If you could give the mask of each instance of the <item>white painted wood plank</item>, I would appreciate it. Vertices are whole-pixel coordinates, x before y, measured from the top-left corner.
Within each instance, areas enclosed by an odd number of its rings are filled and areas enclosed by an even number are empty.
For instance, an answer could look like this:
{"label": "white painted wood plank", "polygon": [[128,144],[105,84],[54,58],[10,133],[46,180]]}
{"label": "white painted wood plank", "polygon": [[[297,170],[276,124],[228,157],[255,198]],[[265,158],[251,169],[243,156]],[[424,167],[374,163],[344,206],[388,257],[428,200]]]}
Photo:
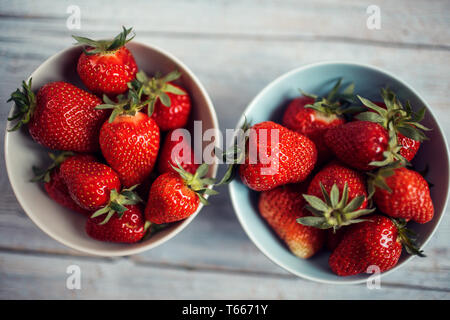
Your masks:
{"label": "white painted wood plank", "polygon": [[[185,268],[189,269],[221,271],[260,275],[286,276],[289,274],[271,262],[249,241],[236,220],[229,204],[225,203],[227,199],[215,199],[209,208],[205,209],[193,223],[174,239],[150,251],[131,257],[135,263],[153,266]],[[416,258],[401,270],[386,277],[387,281],[398,284],[421,285],[436,288],[447,288],[450,281],[450,253],[447,247],[450,224],[445,220],[437,233],[426,249],[427,258],[421,259]],[[35,227],[30,220],[23,218],[15,218],[11,215],[1,214],[0,219],[0,249],[17,250],[21,252],[43,252],[53,254],[79,254],[68,249],[49,238]],[[224,210],[216,209],[224,206]]]}
{"label": "white painted wood plank", "polygon": [[[127,259],[122,259],[111,262],[80,260],[74,258],[56,259],[50,257],[28,256],[6,253],[1,253],[0,258],[0,299],[174,299],[305,299],[449,299],[450,295],[448,291],[431,291],[419,286],[389,286],[382,281],[380,290],[370,290],[364,285],[342,287],[338,286],[313,283],[305,280],[288,278],[258,277],[242,274],[235,274],[151,267],[138,265]],[[74,263],[81,268],[81,290],[66,290],[66,268]]]}
{"label": "white painted wood plank", "polygon": [[46,0],[37,2],[21,1],[1,1],[0,11],[5,19],[24,17],[28,20],[45,20],[46,25],[38,28],[26,29],[22,31],[40,34],[59,32],[65,29],[66,10],[69,5],[76,4],[81,8],[82,28],[86,31],[117,30],[116,25],[126,24],[135,26],[137,30],[153,33],[161,32],[184,37],[200,35],[222,36],[226,35],[283,37],[288,39],[299,38],[321,41],[333,39],[337,41],[369,41],[448,46],[450,37],[448,13],[450,8],[450,3],[445,0],[421,1],[402,0],[398,1],[379,0],[375,3],[381,10],[381,30],[370,30],[365,26],[368,15],[366,11],[371,2],[352,0],[345,1],[333,0],[305,1],[261,1],[257,0],[245,1],[189,1],[175,0],[168,2],[163,0],[143,1],[134,1],[132,5],[124,6],[122,1],[114,1],[108,0],[96,1],[54,2]]}
{"label": "white painted wood plank", "polygon": [[[187,3],[152,1],[153,19],[134,15],[132,9],[122,9],[120,16],[116,15],[118,2],[108,1],[104,20],[93,20],[98,10],[97,2],[78,2],[86,15],[81,32],[97,32],[102,36],[112,35],[118,27],[109,24],[111,15],[117,16],[116,24],[136,25],[139,41],[155,44],[169,50],[189,65],[204,83],[216,106],[221,128],[232,128],[246,105],[259,90],[282,73],[301,65],[322,60],[341,59],[373,64],[387,69],[403,78],[419,91],[435,110],[448,138],[450,137],[449,90],[450,53],[445,47],[449,39],[448,1],[415,2],[406,6],[404,1],[389,2],[381,1],[381,8],[388,14],[381,31],[370,31],[354,27],[366,21],[360,15],[361,4],[351,0],[342,4],[335,1],[305,2],[245,1],[240,3],[220,2],[213,5],[205,1]],[[234,215],[225,189],[183,233],[155,250],[127,259],[117,259],[117,265],[100,261],[97,273],[108,275],[101,282],[88,270],[89,285],[80,297],[89,298],[102,293],[105,288],[114,292],[125,287],[124,296],[148,296],[147,291],[141,287],[134,293],[121,279],[133,268],[144,278],[153,278],[144,284],[170,297],[190,297],[183,295],[194,287],[194,297],[233,298],[317,298],[322,297],[339,298],[339,293],[332,288],[293,278],[262,255],[246,237]],[[12,90],[46,58],[57,51],[71,45],[70,31],[64,29],[66,2],[53,3],[50,9],[41,2],[37,4],[1,1],[0,6],[0,60],[0,115],[4,120],[9,109],[4,102]],[[446,219],[427,248],[428,259],[416,259],[403,269],[385,278],[390,287],[383,297],[448,298],[450,261],[448,246],[450,226],[448,214]],[[89,270],[95,264],[79,258],[22,256],[3,252],[0,262],[0,294],[35,297],[46,293],[36,288],[46,287],[58,297],[76,297],[74,293],[60,291],[64,283],[42,274],[47,270],[38,266],[50,262],[60,266],[71,260],[87,265]],[[45,252],[53,254],[76,254],[48,237],[35,227],[18,206],[7,180],[3,160],[0,164],[0,248],[22,252]],[[342,298],[368,297],[376,298],[384,295],[368,295],[365,288],[353,287]],[[327,17],[327,23],[310,23],[314,19]],[[343,22],[338,10],[345,10],[347,21]],[[180,9],[171,19],[167,19],[174,7]],[[404,6],[411,15],[404,17],[400,15]],[[139,3],[139,13],[151,8]],[[18,266],[21,272],[2,272]],[[7,16],[30,16],[15,20]],[[63,267],[55,271],[65,276]],[[0,131],[4,130],[5,122],[0,122]],[[180,267],[198,271],[179,271]],[[30,268],[36,259],[36,269]],[[314,10],[321,6],[320,15]],[[266,289],[271,286],[275,288],[273,292]],[[221,287],[221,294],[213,291]],[[399,27],[390,27],[395,22]],[[3,139],[0,146],[3,151]]]}
{"label": "white painted wood plank", "polygon": [[[437,113],[449,137],[450,117],[446,117],[450,88],[448,80],[450,65],[450,51],[439,51],[420,49],[382,48],[356,44],[334,44],[331,49],[329,45],[299,41],[263,41],[251,40],[243,41],[231,39],[214,40],[210,39],[168,39],[163,36],[151,37],[138,34],[137,40],[162,47],[173,53],[193,69],[210,93],[215,104],[222,126],[234,127],[240,113],[259,90],[279,75],[301,65],[324,60],[346,60],[370,64],[387,69],[409,83],[420,92]],[[58,41],[48,38],[28,38],[23,42],[18,43],[12,42],[4,43],[0,42],[0,56],[4,62],[0,67],[1,73],[8,76],[1,79],[0,94],[5,97],[48,56],[72,44],[68,36],[63,38],[57,37]],[[8,112],[8,107],[0,109],[4,115]]]}
{"label": "white painted wood plank", "polygon": [[[441,51],[382,48],[352,44],[342,44],[335,46],[332,54],[324,49],[321,44],[311,44],[300,41],[289,42],[289,50],[278,50],[283,42],[273,41],[266,42],[252,41],[199,39],[193,40],[168,40],[163,37],[153,38],[142,37],[141,41],[154,43],[173,52],[189,65],[205,84],[215,103],[222,129],[234,127],[240,113],[251,98],[266,84],[283,72],[306,63],[334,58],[351,60],[370,63],[383,67],[399,75],[418,89],[436,110],[439,118],[444,123],[447,137],[450,131],[447,103],[449,98],[448,77],[449,65],[439,63],[449,59],[450,53]],[[152,261],[198,267],[239,269],[266,272],[283,272],[260,254],[248,240],[237,222],[226,192],[213,200],[211,208],[205,209],[193,224],[178,237],[162,247],[136,258],[145,261]],[[7,205],[5,211],[14,213],[11,218],[2,215],[5,221],[1,225],[5,230],[1,233],[6,235],[16,223],[17,235],[10,237],[0,237],[3,246],[24,250],[27,249],[61,253],[73,253],[54,242],[35,228],[30,221],[22,217],[19,224],[14,216],[18,208],[4,174],[0,178],[4,183],[0,184],[1,197],[5,197]],[[0,69],[6,76],[0,80],[0,94],[5,100],[8,93],[47,55],[47,51],[54,51],[71,43],[59,43],[55,45],[44,46],[42,57],[40,51],[36,50],[37,59],[13,58],[20,57],[23,44],[11,43],[1,51],[0,55],[5,54]],[[438,233],[434,245],[448,256],[447,248],[449,229],[447,224]],[[214,245],[209,248],[202,247],[203,239],[211,239]],[[218,257],[215,248],[222,245],[226,254]],[[34,47],[38,44],[36,40],[30,39],[27,46]],[[4,118],[9,107],[3,106],[0,112]],[[28,237],[31,233],[40,241],[30,241]],[[427,259],[424,264],[436,264]],[[20,67],[11,67],[15,63]],[[309,50],[302,50],[306,45]],[[19,232],[23,227],[26,232]],[[444,263],[444,268],[449,266]]]}

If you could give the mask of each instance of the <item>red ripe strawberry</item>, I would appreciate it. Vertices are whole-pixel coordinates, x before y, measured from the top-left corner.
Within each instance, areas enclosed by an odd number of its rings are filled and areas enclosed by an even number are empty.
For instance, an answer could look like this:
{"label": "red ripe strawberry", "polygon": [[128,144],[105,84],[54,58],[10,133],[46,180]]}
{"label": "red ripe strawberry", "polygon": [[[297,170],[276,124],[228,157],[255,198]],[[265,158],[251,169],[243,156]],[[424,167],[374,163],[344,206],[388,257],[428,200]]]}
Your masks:
{"label": "red ripe strawberry", "polygon": [[63,152],[57,156],[51,153],[49,155],[53,161],[53,162],[47,169],[43,170],[33,167],[33,169],[36,175],[31,181],[35,182],[38,181],[44,181],[44,188],[49,196],[56,202],[61,205],[72,210],[83,214],[87,216],[90,216],[90,211],[80,207],[71,197],[69,193],[68,189],[64,181],[61,176],[59,166],[64,162],[66,158],[74,155],[70,152]]}
{"label": "red ripe strawberry", "polygon": [[359,196],[364,196],[364,200],[358,209],[363,209],[367,207],[367,199],[366,182],[364,177],[362,174],[336,162],[331,162],[331,163],[322,168],[312,179],[308,187],[307,194],[321,198],[324,200],[320,183],[328,193],[331,192],[332,187],[336,184],[340,193],[342,194],[346,183],[348,190],[348,202]]}
{"label": "red ripe strawberry", "polygon": [[68,189],[61,176],[59,172],[59,169],[55,169],[50,175],[50,181],[44,183],[44,187],[48,195],[55,201],[61,205],[72,210],[80,213],[86,216],[89,216],[91,212],[79,206],[71,197],[69,193]]}
{"label": "red ripe strawberry", "polygon": [[184,89],[179,86],[174,84],[173,81],[177,80],[181,75],[178,71],[174,71],[163,77],[157,76],[149,79],[146,74],[141,70],[136,76],[136,81],[133,82],[134,86],[147,97],[150,102],[148,109],[148,115],[154,119],[162,131],[166,131],[179,128],[185,127],[188,120],[191,108],[191,103],[189,95]]}
{"label": "red ripe strawberry", "polygon": [[357,121],[348,123],[329,129],[325,135],[325,141],[328,146],[339,159],[344,163],[354,168],[361,170],[371,170],[379,166],[386,165],[396,157],[396,138],[390,139],[387,131],[379,124],[367,121]]}
{"label": "red ripe strawberry", "polygon": [[308,258],[312,256],[322,248],[325,238],[325,232],[319,229],[302,225],[296,222],[296,219],[304,216],[311,215],[304,208],[306,201],[300,196],[304,188],[300,185],[284,185],[268,191],[261,192],[258,205],[260,214],[275,232],[287,245],[293,254],[301,258]]}
{"label": "red ripe strawberry", "polygon": [[73,36],[77,43],[86,46],[79,58],[77,68],[78,73],[81,79],[88,89],[95,93],[101,93],[113,96],[120,94],[128,90],[127,83],[134,79],[137,72],[137,66],[134,58],[130,51],[124,46],[127,42],[131,41],[134,37],[127,39],[133,28],[126,29],[124,26],[123,31],[112,40],[103,40],[97,41],[82,37]]}
{"label": "red ripe strawberry", "polygon": [[102,217],[97,217],[87,220],[85,227],[87,234],[91,237],[97,240],[103,241],[123,243],[134,243],[139,241],[144,237],[147,228],[143,214],[138,205],[126,205],[126,210],[120,215],[115,215],[110,218],[108,222],[102,223]]}
{"label": "red ripe strawberry", "polygon": [[186,186],[184,180],[180,177],[178,173],[170,172],[159,176],[152,185],[150,192],[147,206],[145,212],[147,220],[157,224],[167,223],[182,220],[193,214],[197,209],[200,201],[195,192]]}
{"label": "red ripe strawberry", "polygon": [[343,226],[362,221],[356,218],[374,211],[372,209],[367,209],[367,198],[366,183],[363,175],[338,163],[332,162],[326,166],[314,176],[309,185],[307,192],[304,196],[309,205],[306,207],[315,216],[311,217],[300,218],[299,222],[306,225],[317,227],[323,229],[332,228],[335,230]]}
{"label": "red ripe strawberry", "polygon": [[369,182],[371,186],[371,191],[374,191],[373,199],[379,210],[388,215],[395,218],[401,218],[414,221],[420,223],[426,223],[433,219],[434,211],[434,207],[432,201],[428,184],[424,178],[417,172],[402,167],[398,168],[387,168],[380,169],[376,174],[371,175],[372,179]]}
{"label": "red ripe strawberry", "polygon": [[331,157],[331,153],[325,143],[323,137],[328,128],[337,126],[346,122],[343,114],[352,110],[344,107],[345,102],[353,96],[354,85],[350,85],[344,90],[342,94],[339,94],[342,79],[339,79],[327,96],[323,98],[319,98],[315,95],[307,94],[302,92],[303,95],[292,100],[289,104],[283,116],[282,123],[287,128],[302,134],[311,139],[315,144],[318,151],[318,162],[322,163]]}
{"label": "red ripe strawberry", "polygon": [[397,133],[397,138],[398,144],[402,146],[402,147],[399,152],[400,155],[404,157],[407,161],[411,161],[415,156],[420,148],[421,142],[412,139],[407,137],[400,133]]}
{"label": "red ripe strawberry", "polygon": [[60,173],[64,181],[73,200],[81,207],[87,210],[94,211],[108,204],[110,200],[110,194],[112,190],[119,191],[121,186],[118,175],[109,167],[96,161],[94,157],[87,155],[76,155],[65,160],[60,167]]}
{"label": "red ripe strawberry", "polygon": [[369,266],[378,266],[381,272],[387,271],[396,265],[400,257],[403,243],[409,253],[423,256],[423,253],[414,247],[413,243],[407,238],[408,232],[405,228],[405,223],[394,221],[386,217],[379,215],[369,216],[366,221],[350,226],[340,243],[330,256],[329,261],[329,265],[334,273],[340,276],[349,276],[367,272]]}
{"label": "red ripe strawberry", "polygon": [[154,182],[151,187],[147,204],[145,211],[146,220],[156,224],[168,223],[182,220],[192,215],[197,209],[200,202],[207,203],[202,194],[217,194],[214,190],[205,188],[208,185],[213,184],[213,179],[204,178],[208,170],[208,165],[202,164],[194,175],[185,171],[180,167],[174,169],[178,172],[169,172],[161,174]]}
{"label": "red ripe strawberry", "polygon": [[311,139],[317,146],[319,162],[325,161],[330,158],[331,154],[323,139],[324,134],[328,128],[337,126],[346,122],[344,117],[333,114],[329,114],[310,108],[306,108],[305,105],[311,105],[314,103],[314,99],[302,96],[293,100],[288,106],[283,116],[282,124],[288,128],[304,135]]}
{"label": "red ripe strawberry", "polygon": [[158,161],[158,169],[159,173],[172,172],[176,172],[173,168],[175,165],[176,167],[178,162],[184,170],[194,175],[199,165],[195,163],[195,156],[187,137],[184,131],[173,130],[168,132],[165,139],[161,149],[160,155]]}
{"label": "red ripe strawberry", "polygon": [[159,129],[154,120],[147,116],[146,114],[139,111],[143,106],[140,102],[136,92],[130,88],[128,98],[120,97],[117,104],[105,97],[106,104],[97,107],[103,109],[112,108],[114,109],[109,120],[102,125],[99,137],[101,151],[107,162],[118,174],[122,183],[126,187],[130,187],[143,182],[151,173],[156,162],[159,149],[160,139],[160,134]]}
{"label": "red ripe strawberry", "polygon": [[[420,141],[417,141],[407,137],[402,134],[397,130],[397,138],[398,144],[402,146],[402,147],[399,152],[399,154],[405,158],[406,160],[411,161],[419,150],[421,143]],[[383,108],[384,109],[386,109],[386,104],[382,102],[372,102],[376,105]],[[369,112],[377,112],[373,110],[368,108],[367,108]]]}
{"label": "red ripe strawberry", "polygon": [[13,93],[8,101],[14,101],[16,106],[17,112],[8,120],[15,120],[22,117],[10,131],[16,130],[24,124],[28,124],[29,133],[35,141],[50,149],[74,151],[79,152],[94,152],[98,150],[98,134],[100,127],[108,116],[108,112],[104,110],[95,110],[96,105],[101,104],[101,100],[97,97],[66,82],[55,82],[49,83],[40,88],[36,97],[31,90],[31,78],[28,84],[23,81],[22,88],[22,92],[18,89]]}
{"label": "red ripe strawberry", "polygon": [[189,96],[186,91],[180,87],[173,84],[171,85],[182,93],[176,94],[168,92],[167,95],[170,100],[170,105],[165,105],[159,98],[155,104],[155,108],[152,117],[157,123],[160,127],[162,131],[185,127],[187,123],[189,116],[191,108],[191,104]]}
{"label": "red ripe strawberry", "polygon": [[397,137],[397,144],[401,147],[398,153],[408,161],[412,160],[417,152],[422,141],[428,139],[422,131],[430,130],[419,123],[424,119],[425,111],[425,107],[414,113],[408,101],[404,107],[394,93],[388,89],[381,89],[381,95],[384,102],[372,102],[359,96],[361,101],[368,110],[355,117],[360,120],[371,121],[380,124],[387,130],[393,130]]}
{"label": "red ripe strawberry", "polygon": [[317,152],[314,143],[309,139],[303,135],[290,130],[280,125],[270,121],[266,121],[255,125],[251,128],[246,149],[247,151],[244,162],[239,167],[239,173],[242,180],[249,188],[258,191],[266,191],[284,184],[301,182],[308,176],[313,169],[317,159]]}

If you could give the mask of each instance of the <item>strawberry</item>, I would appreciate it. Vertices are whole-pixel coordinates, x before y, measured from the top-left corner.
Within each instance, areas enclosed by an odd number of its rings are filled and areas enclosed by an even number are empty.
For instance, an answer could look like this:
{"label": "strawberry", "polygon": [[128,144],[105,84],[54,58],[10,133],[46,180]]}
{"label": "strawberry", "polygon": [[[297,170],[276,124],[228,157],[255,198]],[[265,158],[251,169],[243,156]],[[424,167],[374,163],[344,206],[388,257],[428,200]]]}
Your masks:
{"label": "strawberry", "polygon": [[327,129],[333,127],[337,126],[346,122],[344,114],[352,111],[352,109],[344,107],[345,103],[353,97],[353,93],[354,85],[349,85],[342,94],[339,94],[342,79],[340,79],[326,97],[322,98],[318,98],[318,96],[304,93],[299,97],[292,100],[283,114],[282,123],[287,128],[302,134],[311,139],[316,145],[318,152],[318,162],[322,163],[331,157],[331,153],[323,140],[323,136]]}
{"label": "strawberry", "polygon": [[139,111],[142,109],[146,102],[140,104],[140,98],[134,90],[130,89],[128,93],[128,97],[119,96],[116,104],[105,95],[104,98],[106,103],[96,108],[106,109],[110,108],[114,109],[109,120],[102,125],[99,138],[101,151],[107,162],[118,174],[122,183],[126,187],[130,187],[137,184],[141,184],[150,175],[156,162],[159,149],[160,139],[160,134],[159,129],[155,121],[144,113]]}
{"label": "strawberry", "polygon": [[323,136],[327,129],[345,123],[345,119],[344,117],[333,114],[328,115],[320,111],[305,107],[305,106],[314,104],[314,100],[308,97],[300,97],[293,100],[289,105],[283,116],[282,124],[288,128],[305,135],[315,143],[318,151],[318,162],[323,162],[331,157],[331,153],[323,140]]}
{"label": "strawberry", "polygon": [[424,257],[423,252],[417,249],[412,241],[408,237],[411,232],[405,228],[406,223],[403,221],[398,222],[389,218],[379,215],[374,215],[366,218],[366,221],[350,226],[335,250],[331,254],[329,260],[329,265],[333,272],[340,276],[350,276],[366,272],[369,266],[379,266],[381,273],[392,268],[397,264],[401,254],[403,244],[409,253],[418,255]]}
{"label": "strawberry", "polygon": [[80,213],[86,216],[90,216],[90,211],[80,207],[71,197],[69,193],[68,189],[60,173],[59,165],[64,162],[67,157],[73,156],[73,153],[69,152],[64,152],[58,155],[50,153],[49,155],[53,162],[47,169],[43,170],[33,167],[33,171],[35,172],[35,177],[31,181],[35,182],[40,181],[44,181],[44,188],[48,195],[56,202],[64,207],[68,208],[72,210]]}
{"label": "strawberry", "polygon": [[270,121],[266,121],[255,125],[250,129],[247,145],[245,159],[239,167],[239,173],[242,180],[249,188],[258,191],[266,191],[274,188],[280,185],[291,183],[297,183],[305,180],[313,169],[317,159],[317,151],[313,142],[305,136],[296,132],[290,130],[280,125]]}
{"label": "strawberry", "polygon": [[71,197],[69,193],[68,189],[61,176],[59,169],[55,169],[50,176],[50,181],[44,183],[44,187],[48,195],[55,201],[61,205],[74,211],[82,214],[86,216],[89,216],[91,212],[79,206]]}
{"label": "strawberry", "polygon": [[[143,201],[134,191],[137,185],[130,188],[124,189],[119,192],[121,185],[118,175],[109,167],[96,161],[95,157],[88,155],[76,155],[68,158],[61,164],[60,169],[61,176],[67,188],[72,199],[81,207],[92,212],[96,210],[90,217],[93,219],[106,214],[106,216],[100,224],[105,224],[117,215],[120,217],[128,210],[128,206],[135,205]],[[100,219],[95,220],[97,223]]]}
{"label": "strawberry", "polygon": [[434,212],[434,208],[430,194],[428,183],[419,173],[404,167],[390,167],[380,168],[377,173],[370,175],[369,187],[376,205],[380,211],[394,218],[401,218],[414,221],[420,223],[426,223],[433,219]]}
{"label": "strawberry", "polygon": [[158,224],[173,222],[185,219],[193,214],[197,209],[200,202],[207,204],[206,199],[202,196],[206,194],[210,195],[218,193],[211,189],[207,189],[207,185],[214,183],[213,179],[208,178],[204,178],[208,170],[208,165],[201,164],[194,175],[184,170],[179,166],[174,168],[175,172],[169,172],[161,174],[154,182],[151,187],[147,204],[145,211],[146,220]]}
{"label": "strawberry", "polygon": [[161,149],[160,155],[158,161],[158,169],[159,173],[172,172],[170,171],[176,172],[173,168],[176,164],[178,162],[184,170],[194,175],[199,165],[195,163],[195,156],[189,142],[187,141],[189,136],[186,135],[184,131],[173,130],[168,132],[165,139]]}
{"label": "strawberry", "polygon": [[358,209],[363,209],[367,207],[367,198],[366,183],[364,175],[345,166],[335,161],[334,161],[323,167],[315,176],[314,176],[309,185],[307,190],[307,194],[321,198],[324,200],[322,190],[322,186],[329,193],[335,183],[340,193],[342,193],[346,183],[347,184],[348,194],[348,202],[359,196],[364,196],[364,200]]}
{"label": "strawberry", "polygon": [[136,80],[131,83],[134,87],[151,101],[148,108],[148,115],[152,117],[156,122],[161,130],[164,131],[185,127],[188,120],[191,108],[191,102],[188,93],[181,87],[172,82],[176,80],[182,75],[178,71],[174,71],[161,78],[160,74],[155,77],[150,78],[141,70],[136,76]]}
{"label": "strawberry", "polygon": [[381,125],[387,130],[392,129],[396,132],[397,142],[401,147],[398,153],[408,161],[412,161],[420,146],[421,142],[427,139],[422,130],[427,131],[428,129],[419,122],[423,120],[425,113],[425,107],[414,113],[408,101],[404,106],[392,91],[388,89],[381,89],[381,96],[385,102],[372,102],[359,96],[359,98],[366,108],[367,111],[357,115],[356,118],[360,120],[372,121]]}
{"label": "strawberry", "polygon": [[400,155],[404,157],[407,161],[411,161],[415,156],[420,148],[421,142],[410,138],[400,133],[397,133],[397,140],[399,145],[402,146],[399,152]]}
{"label": "strawberry", "polygon": [[88,89],[97,94],[101,93],[113,96],[123,93],[128,89],[127,83],[134,79],[138,69],[134,57],[125,45],[134,38],[134,34],[130,39],[128,36],[131,32],[132,28],[127,29],[123,26],[123,31],[112,40],[103,40],[97,41],[82,37],[73,36],[77,43],[85,46],[82,53],[79,58],[77,66],[77,71],[81,79]]}
{"label": "strawberry", "polygon": [[87,220],[85,225],[86,233],[91,237],[97,240],[103,241],[123,243],[134,243],[140,241],[145,235],[148,225],[145,221],[142,211],[138,205],[126,205],[126,210],[120,215],[115,215],[110,218],[108,222],[102,223],[101,217],[97,217]]}
{"label": "strawberry", "polygon": [[404,160],[398,153],[401,147],[397,145],[397,140],[395,134],[392,130],[388,132],[384,127],[377,123],[366,121],[347,122],[337,127],[331,128],[326,132],[324,136],[326,144],[333,152],[339,160],[351,167],[364,171],[371,170],[379,166],[383,166],[398,160]]}
{"label": "strawberry", "polygon": [[110,194],[112,190],[119,191],[121,186],[118,175],[109,167],[96,161],[95,157],[88,155],[77,155],[68,158],[60,165],[60,174],[64,181],[73,200],[81,207],[87,210],[92,211],[96,210],[106,205],[110,200]]}
{"label": "strawberry", "polygon": [[284,185],[268,191],[261,192],[258,205],[260,214],[269,225],[275,232],[287,245],[293,254],[301,258],[309,258],[319,251],[322,247],[325,239],[325,235],[324,231],[316,228],[301,225],[296,222],[296,219],[310,214],[304,208],[306,201],[300,196],[304,188],[302,185]]}
{"label": "strawberry", "polygon": [[22,92],[18,89],[13,93],[8,101],[14,101],[16,106],[16,113],[9,120],[16,120],[22,117],[10,131],[18,130],[23,124],[28,124],[28,129],[31,136],[35,141],[50,149],[83,152],[94,152],[98,150],[98,135],[100,127],[108,116],[108,111],[93,109],[102,102],[99,98],[66,82],[51,82],[40,88],[36,96],[31,90],[31,78],[28,83],[22,82]]}
{"label": "strawberry", "polygon": [[314,176],[308,187],[307,193],[303,195],[308,204],[306,207],[314,216],[310,217],[304,217],[297,220],[304,225],[317,227],[323,229],[331,228],[335,231],[341,227],[347,225],[362,221],[357,217],[370,213],[374,209],[367,209],[367,199],[366,182],[363,175],[336,162],[332,162],[326,166]]}
{"label": "strawberry", "polygon": [[[407,161],[411,161],[419,150],[421,143],[420,141],[417,141],[407,137],[402,134],[397,130],[397,133],[396,131],[398,145],[402,146],[401,147],[399,154],[404,157]],[[386,109],[386,104],[382,102],[376,102],[375,100],[374,104],[384,109]],[[377,112],[373,110],[366,107],[366,112]],[[358,120],[356,116],[354,120]]]}

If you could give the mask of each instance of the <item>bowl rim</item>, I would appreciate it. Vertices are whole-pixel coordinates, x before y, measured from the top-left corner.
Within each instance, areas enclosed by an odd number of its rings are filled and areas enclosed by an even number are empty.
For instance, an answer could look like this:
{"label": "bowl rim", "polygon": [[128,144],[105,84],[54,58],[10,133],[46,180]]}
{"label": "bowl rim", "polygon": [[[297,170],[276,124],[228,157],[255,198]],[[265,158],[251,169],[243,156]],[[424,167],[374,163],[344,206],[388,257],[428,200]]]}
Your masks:
{"label": "bowl rim", "polygon": [[[170,232],[159,239],[149,244],[130,248],[122,248],[115,250],[94,249],[78,245],[64,239],[54,234],[46,225],[42,223],[31,213],[32,211],[26,203],[24,196],[18,190],[10,175],[10,168],[8,164],[9,134],[12,134],[8,130],[8,123],[5,127],[4,142],[4,156],[8,178],[16,198],[22,208],[29,218],[45,233],[50,237],[55,240],[70,248],[86,254],[107,257],[116,257],[134,255],[157,247],[174,237],[187,227],[203,208],[203,204],[201,202],[195,213],[188,218],[184,220]],[[162,55],[183,69],[193,81],[204,98],[211,117],[214,131],[217,137],[220,128],[215,109],[212,101],[204,86],[188,66],[172,54],[165,50],[157,46],[133,40],[127,45],[133,46],[135,45],[144,47]],[[63,49],[50,56],[33,71],[26,81],[28,81],[34,74],[47,65],[52,63],[55,59],[69,51],[82,46],[80,45],[75,45]],[[216,161],[212,166],[212,177],[215,178],[217,174],[218,166]],[[13,111],[14,106],[10,108],[9,117]],[[216,139],[215,144],[219,143]]]}
{"label": "bowl rim", "polygon": [[[445,146],[445,151],[449,168],[450,168],[449,151],[448,143],[445,135],[432,109],[419,93],[407,83],[390,72],[375,66],[363,63],[344,60],[330,60],[307,64],[284,73],[269,83],[252,99],[243,112],[236,126],[238,130],[245,119],[244,115],[260,100],[262,96],[272,89],[278,83],[294,74],[313,68],[322,66],[333,65],[355,66],[373,70],[381,73],[397,81],[410,91],[414,93],[417,97],[424,105],[431,116],[437,124],[437,128],[443,139]],[[367,277],[358,279],[349,279],[342,276],[342,280],[326,280],[322,278],[306,275],[286,265],[284,262],[280,261],[264,248],[258,241],[244,221],[238,205],[236,197],[234,184],[238,182],[232,181],[229,186],[229,191],[234,211],[242,227],[252,242],[267,258],[280,267],[299,277],[320,283],[329,284],[337,284],[342,285],[359,284],[365,282],[371,277],[370,273]],[[421,247],[422,249],[426,246],[433,236],[441,223],[446,211],[449,199],[450,192],[450,188],[447,188],[443,209],[441,214],[435,226],[423,243]],[[380,278],[385,276],[397,270],[405,265],[415,257],[415,255],[409,255],[402,263],[395,266],[390,270],[380,273]]]}

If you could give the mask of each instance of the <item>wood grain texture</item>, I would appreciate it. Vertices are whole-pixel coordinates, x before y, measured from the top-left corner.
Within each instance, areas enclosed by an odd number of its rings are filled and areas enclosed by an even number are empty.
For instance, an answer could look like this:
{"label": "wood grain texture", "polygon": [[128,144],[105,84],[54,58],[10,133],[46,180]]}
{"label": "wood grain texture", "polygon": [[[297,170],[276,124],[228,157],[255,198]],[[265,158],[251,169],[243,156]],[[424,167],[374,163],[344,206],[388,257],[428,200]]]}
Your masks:
{"label": "wood grain texture", "polygon": [[[37,66],[54,53],[72,44],[71,33],[104,37],[114,35],[122,24],[135,26],[138,41],[163,47],[186,63],[205,85],[215,105],[221,128],[233,128],[246,105],[263,87],[279,75],[301,65],[324,60],[346,60],[367,63],[387,69],[413,86],[433,108],[447,137],[450,138],[450,83],[450,36],[449,1],[376,1],[382,11],[382,29],[370,31],[365,27],[367,2],[354,0],[286,1],[153,1],[139,1],[132,6],[124,6],[122,1],[45,1],[36,2],[26,1],[0,1],[0,116],[4,120],[10,108],[5,102],[10,94]],[[221,194],[211,200],[211,206],[204,209],[189,227],[171,241],[153,250],[129,258],[103,259],[83,256],[51,239],[35,226],[19,206],[8,182],[4,161],[0,161],[0,298],[231,298],[292,299],[315,298],[369,299],[390,298],[435,299],[450,298],[450,254],[448,246],[450,231],[449,212],[426,249],[427,259],[415,259],[402,269],[384,278],[381,290],[369,290],[364,286],[355,286],[348,290],[298,279],[272,263],[250,242],[235,217],[226,189],[222,189]],[[83,289],[78,291],[65,290],[66,268],[71,263],[80,265],[83,273]],[[78,32],[65,29],[66,9],[69,4],[78,4],[82,14],[82,29]],[[0,130],[4,130],[6,121],[0,121]]]}
{"label": "wood grain texture", "polygon": [[[69,257],[60,258],[10,253],[3,253],[0,257],[0,272],[4,275],[0,279],[0,296],[4,298],[13,297],[27,299],[34,297],[49,299],[194,299],[208,298],[213,299],[386,299],[392,298],[403,299],[448,299],[450,295],[446,290],[429,290],[425,287],[401,284],[385,286],[383,281],[379,290],[370,290],[364,285],[352,286],[350,290],[344,290],[339,286],[330,286],[322,284],[312,284],[308,281],[291,277],[254,276],[256,275],[199,270],[182,269],[136,264],[126,258],[111,262],[84,260],[79,260]],[[81,271],[81,290],[66,290],[67,267],[74,264],[79,266]]]}
{"label": "wood grain texture", "polygon": [[381,29],[375,32],[366,28],[367,8],[372,2],[353,0],[342,1],[330,0],[306,1],[292,1],[256,0],[234,1],[225,0],[213,1],[203,0],[191,1],[175,0],[168,2],[163,0],[135,1],[129,6],[122,5],[118,2],[105,0],[97,1],[44,1],[34,2],[22,1],[2,1],[0,8],[3,18],[11,20],[45,21],[46,25],[26,31],[48,34],[64,32],[60,23],[66,19],[66,8],[73,3],[81,8],[83,30],[95,30],[97,34],[106,30],[114,30],[116,25],[124,24],[132,25],[142,33],[187,37],[205,36],[216,39],[218,37],[235,37],[243,39],[252,39],[281,38],[286,40],[335,41],[373,42],[377,45],[383,45],[387,43],[417,46],[433,46],[444,49],[449,47],[447,41],[450,37],[448,13],[450,6],[447,0],[417,1],[402,0],[398,1],[381,0],[374,3],[380,7],[382,22]]}

